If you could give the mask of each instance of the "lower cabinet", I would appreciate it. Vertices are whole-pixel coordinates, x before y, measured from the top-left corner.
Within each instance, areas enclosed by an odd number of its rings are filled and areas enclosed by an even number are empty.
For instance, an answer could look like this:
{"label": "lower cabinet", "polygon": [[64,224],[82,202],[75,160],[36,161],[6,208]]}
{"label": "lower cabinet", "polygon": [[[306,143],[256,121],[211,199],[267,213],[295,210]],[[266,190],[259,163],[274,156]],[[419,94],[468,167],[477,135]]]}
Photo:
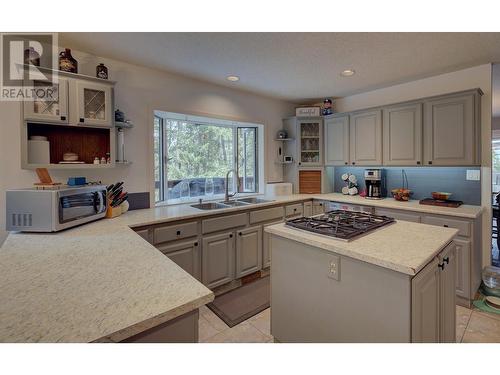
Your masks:
{"label": "lower cabinet", "polygon": [[234,254],[235,244],[234,231],[227,232],[204,237],[202,243],[202,282],[209,288],[213,288],[232,281],[235,277],[235,259]]}
{"label": "lower cabinet", "polygon": [[456,252],[456,295],[468,299],[470,298],[471,290],[470,261],[471,245],[471,241],[469,240],[459,238],[455,238]]}
{"label": "lower cabinet", "polygon": [[268,226],[277,224],[283,222],[282,220],[278,221],[277,221],[263,225],[263,249],[262,268],[265,268],[270,267],[271,263],[271,251],[270,253],[271,246],[270,242],[271,238],[271,235],[264,230]]}
{"label": "lower cabinet", "polygon": [[253,227],[245,228],[237,231],[236,244],[236,279],[260,270],[262,265],[262,226],[255,226]]}
{"label": "lower cabinet", "polygon": [[455,308],[455,245],[453,242],[412,279],[412,342],[434,343],[439,342],[455,342],[456,333],[455,322],[456,317]]}
{"label": "lower cabinet", "polygon": [[376,214],[391,217],[397,220],[412,222],[420,223],[421,221],[421,216],[418,214],[413,213],[409,212],[404,212],[386,209],[376,208]]}
{"label": "lower cabinet", "polygon": [[200,267],[200,260],[199,243],[197,240],[180,243],[176,243],[168,245],[156,247],[163,253],[167,256],[173,261],[194,277],[200,280],[200,276],[201,272]]}

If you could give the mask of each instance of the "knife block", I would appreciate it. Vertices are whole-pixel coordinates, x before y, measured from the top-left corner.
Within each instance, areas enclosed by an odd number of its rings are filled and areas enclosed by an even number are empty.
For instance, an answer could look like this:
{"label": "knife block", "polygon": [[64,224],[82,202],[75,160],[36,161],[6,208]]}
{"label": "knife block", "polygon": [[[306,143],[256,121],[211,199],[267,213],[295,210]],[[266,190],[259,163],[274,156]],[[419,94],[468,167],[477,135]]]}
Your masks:
{"label": "knife block", "polygon": [[108,219],[114,218],[121,215],[122,214],[122,210],[120,205],[116,207],[114,207],[108,206],[106,212],[106,218],[110,218]]}

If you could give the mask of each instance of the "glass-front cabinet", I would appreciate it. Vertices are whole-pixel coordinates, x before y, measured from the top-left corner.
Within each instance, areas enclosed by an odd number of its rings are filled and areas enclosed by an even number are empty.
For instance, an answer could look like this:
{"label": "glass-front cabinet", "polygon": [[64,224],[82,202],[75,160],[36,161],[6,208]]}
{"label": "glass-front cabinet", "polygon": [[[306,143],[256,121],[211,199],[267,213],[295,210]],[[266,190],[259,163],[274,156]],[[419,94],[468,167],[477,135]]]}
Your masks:
{"label": "glass-front cabinet", "polygon": [[[33,92],[40,92],[45,94],[28,101],[24,101],[23,105],[24,117],[26,120],[40,122],[46,122],[67,124],[69,120],[68,115],[68,81],[63,78],[59,78],[57,83],[50,83],[49,85],[43,81],[33,81]],[[50,98],[46,96],[50,93]],[[37,88],[43,89],[38,91]]]}
{"label": "glass-front cabinet", "polygon": [[305,165],[310,166],[322,164],[322,154],[321,150],[322,142],[321,143],[322,135],[322,124],[321,120],[307,119],[309,120],[298,120],[299,158],[299,165]]}
{"label": "glass-front cabinet", "polygon": [[113,126],[112,112],[112,87],[105,84],[81,81],[76,82],[77,109],[78,123],[88,125],[94,125],[110,127]]}

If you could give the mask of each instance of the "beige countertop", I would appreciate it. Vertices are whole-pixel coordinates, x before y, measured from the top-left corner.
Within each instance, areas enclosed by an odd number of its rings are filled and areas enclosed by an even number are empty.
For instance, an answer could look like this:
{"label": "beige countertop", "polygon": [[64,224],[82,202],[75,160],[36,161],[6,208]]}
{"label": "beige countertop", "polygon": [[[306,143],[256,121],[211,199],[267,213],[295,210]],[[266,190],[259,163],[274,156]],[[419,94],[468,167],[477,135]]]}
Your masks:
{"label": "beige countertop", "polygon": [[[133,211],[112,220],[102,220],[58,233],[31,234],[23,233],[11,233],[0,250],[0,342],[68,342],[119,341],[193,310],[213,300],[213,293],[129,228],[208,216],[307,200],[314,198],[342,202],[472,218],[480,214],[482,210],[479,206],[463,206],[458,209],[426,206],[413,202],[403,203],[388,199],[380,201],[369,201],[359,197],[351,197],[334,194],[296,195],[273,197],[274,201],[248,207],[238,207],[216,210],[202,211],[186,205],[166,206]],[[405,243],[402,233],[406,223],[398,223],[392,227],[345,245],[347,250],[369,240],[373,246],[391,243]],[[427,239],[418,237],[417,244],[435,249],[443,234],[455,231],[429,226],[421,226],[429,233],[437,233]],[[355,250],[366,258],[387,262],[386,266],[398,263],[401,252],[386,246],[384,252],[387,256],[381,260],[376,255],[364,254],[361,249]],[[415,264],[423,258],[422,253],[413,264],[406,253],[400,267],[401,272],[415,272]]]}
{"label": "beige countertop", "polygon": [[397,201],[391,197],[378,200],[373,200],[364,198],[358,195],[354,196],[344,195],[340,193],[331,193],[327,194],[314,195],[315,198],[339,202],[377,207],[383,208],[404,210],[425,213],[451,216],[475,219],[482,213],[483,209],[481,206],[469,205],[462,205],[456,208],[435,206],[423,205],[419,204],[419,200],[412,200],[405,202]]}
{"label": "beige countertop", "polygon": [[309,232],[294,228],[288,227],[284,224],[278,224],[266,227],[265,231],[272,234],[332,252],[386,268],[409,275],[415,275],[454,238],[458,231],[457,229],[439,227],[423,224],[400,221],[377,229],[365,235],[352,240],[348,242],[330,237]]}

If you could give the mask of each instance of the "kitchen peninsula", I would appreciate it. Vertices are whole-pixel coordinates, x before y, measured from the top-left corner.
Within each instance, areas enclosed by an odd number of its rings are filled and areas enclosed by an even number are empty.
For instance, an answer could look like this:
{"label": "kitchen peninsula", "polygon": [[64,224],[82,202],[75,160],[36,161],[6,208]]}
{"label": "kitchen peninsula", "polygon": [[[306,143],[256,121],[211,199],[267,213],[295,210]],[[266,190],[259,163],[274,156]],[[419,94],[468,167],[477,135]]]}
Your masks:
{"label": "kitchen peninsula", "polygon": [[348,242],[335,238],[290,227],[284,224],[271,225],[265,229],[271,236],[271,333],[278,342],[455,342],[455,247],[453,240],[458,230],[401,221],[396,221]]}

